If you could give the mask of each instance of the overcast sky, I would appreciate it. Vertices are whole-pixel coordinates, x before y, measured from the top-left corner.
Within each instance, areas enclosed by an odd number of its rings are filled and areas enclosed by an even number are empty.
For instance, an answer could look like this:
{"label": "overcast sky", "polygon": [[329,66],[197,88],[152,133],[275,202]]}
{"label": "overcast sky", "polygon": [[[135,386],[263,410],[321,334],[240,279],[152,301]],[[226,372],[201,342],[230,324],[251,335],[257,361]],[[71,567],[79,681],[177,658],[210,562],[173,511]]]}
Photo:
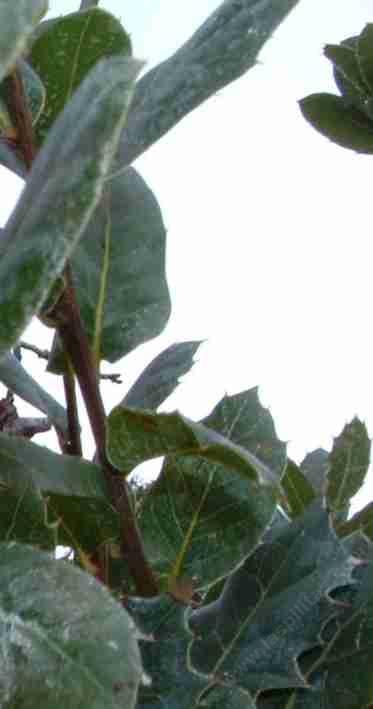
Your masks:
{"label": "overcast sky", "polygon": [[[367,22],[373,21],[371,0],[302,0],[263,50],[258,66],[193,112],[134,164],[158,197],[168,234],[167,271],[174,311],[164,334],[110,368],[123,374],[123,387],[106,384],[103,391],[108,412],[152,357],[174,341],[205,339],[196,365],[165,407],[178,409],[195,420],[207,414],[225,392],[232,394],[258,384],[262,401],[272,411],[279,437],[289,442],[289,453],[299,462],[307,452],[321,446],[330,449],[332,439],[355,414],[364,419],[373,434],[373,407],[371,313],[373,297],[372,277],[371,192],[372,159],[337,147],[315,132],[302,117],[296,101],[314,91],[335,91],[329,62],[322,56],[323,45],[359,33]],[[121,0],[105,0],[99,5],[119,17],[131,35],[135,56],[148,60],[147,69],[163,60],[179,47],[220,3],[212,0],[138,0],[126,3]],[[32,355],[24,355],[25,366],[32,366],[39,381],[59,396],[56,376],[42,374],[44,366]],[[64,14],[78,8],[79,0],[56,0],[50,3],[52,14]],[[39,325],[28,331],[26,339],[49,344],[50,333]],[[9,187],[8,211],[16,199],[12,178],[3,173],[2,189]],[[6,218],[3,199],[1,222]]]}

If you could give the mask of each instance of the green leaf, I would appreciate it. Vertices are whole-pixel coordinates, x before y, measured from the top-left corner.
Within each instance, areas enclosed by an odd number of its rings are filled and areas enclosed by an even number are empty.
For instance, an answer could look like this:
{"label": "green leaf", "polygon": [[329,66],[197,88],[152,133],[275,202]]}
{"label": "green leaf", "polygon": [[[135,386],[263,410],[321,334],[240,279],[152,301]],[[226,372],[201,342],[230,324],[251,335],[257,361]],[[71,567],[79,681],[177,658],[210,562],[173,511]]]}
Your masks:
{"label": "green leaf", "polygon": [[149,147],[175,126],[185,116],[218,91],[238,78],[257,64],[259,54],[263,46],[291,10],[298,4],[298,0],[247,0],[243,2],[223,2],[181,48],[168,59],[151,70],[137,82],[135,96],[121,140],[118,158],[121,165],[129,165]]}
{"label": "green leaf", "polygon": [[59,541],[59,523],[54,524],[54,520],[48,513],[48,506],[40,491],[31,484],[25,483],[22,489],[15,487],[11,489],[6,487],[0,481],[0,541],[15,541],[27,543],[45,549],[54,550]]}
{"label": "green leaf", "polygon": [[87,225],[101,196],[104,179],[109,169],[132,94],[134,80],[142,65],[137,61],[117,57],[100,62],[81,85],[56,123],[35,162],[25,189],[5,229],[0,236],[0,279],[2,286],[0,297],[0,357],[15,344],[32,317],[39,309]]}
{"label": "green leaf", "polygon": [[[369,563],[357,569],[354,575],[355,588],[346,590],[340,600],[344,606],[336,612],[337,618],[330,620],[322,630],[321,637],[323,646],[309,656],[305,655],[300,661],[309,686],[309,691],[283,692],[278,693],[277,701],[273,701],[274,697],[263,697],[263,701],[259,702],[260,709],[305,709],[318,709],[322,706],[332,709],[339,709],[344,706],[358,709],[372,706],[373,692],[371,678],[371,668],[373,660],[373,609],[372,605],[373,589],[373,564]],[[337,603],[340,594],[336,594]]]}
{"label": "green leaf", "polygon": [[317,494],[323,497],[324,496],[327,482],[327,475],[329,467],[329,454],[326,450],[319,448],[307,454],[301,463],[300,470],[312,486],[312,487]]}
{"label": "green leaf", "polygon": [[44,109],[36,127],[36,137],[40,143],[44,140],[51,126],[74,92],[89,72],[100,59],[115,55],[131,55],[130,38],[121,25],[110,13],[94,8],[84,12],[76,12],[58,19],[58,21],[51,24],[33,44],[30,57],[30,61],[47,89],[47,95]]}
{"label": "green leaf", "polygon": [[258,394],[258,387],[250,389],[231,396],[224,396],[202,423],[225,436],[237,444],[247,449],[275,473],[277,483],[280,479],[287,463],[286,444],[277,437],[273,419],[270,411],[261,405]]}
{"label": "green leaf", "polygon": [[15,2],[6,2],[4,1],[0,3],[0,26],[3,30],[0,35],[0,82],[11,69],[27,47],[27,42],[35,26],[46,12],[48,8],[48,4],[47,0],[18,0]]}
{"label": "green leaf", "polygon": [[167,585],[173,579],[184,576],[195,579],[196,588],[205,589],[228,575],[257,544],[271,521],[276,508],[277,490],[267,485],[261,486],[243,478],[225,466],[191,457],[171,457],[166,460],[159,479],[146,492],[140,508],[139,526],[147,557]]}
{"label": "green leaf", "polygon": [[0,432],[0,484],[11,489],[23,489],[25,484],[31,483],[45,493],[55,493],[61,495],[71,495],[83,497],[105,498],[106,490],[101,468],[94,464],[76,457],[58,454],[25,439],[16,438]]}
{"label": "green leaf", "polygon": [[276,478],[273,472],[254,455],[241,446],[234,444],[230,440],[201,424],[193,422],[177,412],[157,414],[150,410],[133,409],[117,406],[111,413],[108,419],[108,438],[107,451],[112,464],[124,473],[128,473],[141,462],[163,455],[184,455],[199,456],[224,465],[241,474],[244,478],[255,482],[262,481],[275,484]]}
{"label": "green leaf", "polygon": [[162,352],[154,359],[150,363],[135,382],[125,396],[121,403],[122,406],[137,408],[156,409],[166,400],[175,389],[179,383],[179,379],[190,370],[194,362],[193,358],[200,344],[200,341],[190,341],[172,345]]}
{"label": "green leaf", "polygon": [[240,475],[225,461],[206,459],[192,455],[171,455],[166,459],[159,480],[147,490],[141,504],[139,523],[148,557],[161,575],[198,577],[199,586],[215,583],[222,577],[227,575],[257,543],[271,521],[275,510],[277,494],[276,484],[286,463],[286,447],[276,436],[271,414],[259,402],[257,388],[230,397],[225,396],[201,424],[223,436],[250,456],[254,454],[257,461],[271,471],[273,485],[261,486]]}
{"label": "green leaf", "polygon": [[362,77],[363,77],[368,88],[369,94],[373,97],[373,50],[372,46],[373,40],[373,23],[368,23],[358,37],[357,46],[357,57]]}
{"label": "green leaf", "polygon": [[347,521],[342,522],[341,524],[337,525],[337,531],[340,536],[349,536],[355,532],[360,531],[370,539],[373,540],[373,502],[370,502],[363,508],[356,513]]}
{"label": "green leaf", "polygon": [[170,315],[170,300],[165,271],[165,256],[166,234],[160,209],[156,198],[143,179],[133,168],[129,168],[126,172],[108,182],[99,205],[92,218],[84,238],[78,246],[71,261],[73,279],[82,317],[91,340],[96,359],[104,358],[113,363],[139,345],[161,333]]}
{"label": "green leaf", "polygon": [[301,111],[304,117],[315,129],[334,142],[343,147],[362,153],[373,154],[373,122],[362,112],[352,106],[348,106],[344,98],[325,93],[315,93],[299,101]]}
{"label": "green leaf", "polygon": [[108,541],[117,541],[119,532],[117,514],[109,501],[103,474],[99,466],[76,457],[57,454],[43,447],[29,441],[0,433],[0,539],[14,539],[44,546],[51,543],[51,534],[53,539],[53,546],[59,544],[66,545],[89,552],[97,549],[98,545]]}
{"label": "green leaf", "polygon": [[288,460],[285,473],[281,481],[282,486],[286,494],[286,500],[291,516],[296,517],[302,515],[310,504],[315,500],[316,494],[312,486],[300,468],[292,461]]}
{"label": "green leaf", "polygon": [[[89,336],[96,361],[104,359],[114,362],[162,331],[170,315],[170,300],[165,271],[166,232],[157,200],[142,178],[134,168],[128,168],[126,172],[109,181],[85,234],[75,251],[71,260],[72,275],[76,294],[85,328]],[[55,339],[47,370],[59,374],[64,365],[60,344]]]}
{"label": "green leaf", "polygon": [[336,512],[343,510],[353,497],[360,489],[363,483],[369,467],[371,443],[367,433],[365,424],[355,417],[351,422],[345,426],[340,436],[334,439],[333,448],[329,456],[330,467],[328,473],[327,499],[329,507]]}
{"label": "green leaf", "polygon": [[328,59],[332,60],[334,67],[334,76],[336,83],[344,98],[357,108],[362,110],[366,99],[369,93],[368,88],[362,76],[356,50],[356,43],[349,42],[348,45],[344,42],[339,45],[326,45],[324,49],[324,53]]}
{"label": "green leaf", "polygon": [[13,354],[9,353],[0,361],[0,381],[15,394],[35,407],[46,414],[51,422],[62,431],[67,431],[67,418],[65,409],[46,391],[32,378]]}
{"label": "green leaf", "polygon": [[142,677],[142,668],[134,624],[128,614],[99,583],[70,564],[55,560],[51,555],[14,543],[1,544],[0,565],[0,628],[2,655],[0,674],[0,688],[3,705],[30,709],[35,706],[46,709],[88,706],[92,709],[113,709],[117,707],[135,708],[138,687]]}
{"label": "green leaf", "polygon": [[162,596],[149,600],[143,600],[130,597],[125,605],[142,633],[139,642],[145,672],[151,678],[151,684],[140,687],[137,709],[189,709],[200,706],[198,699],[201,694],[210,684],[209,679],[195,673],[190,666],[187,656],[188,648],[191,638],[190,633],[186,630],[185,617],[185,609],[182,604],[174,602],[170,596]]}
{"label": "green leaf", "polygon": [[189,651],[189,662],[197,672],[214,677],[226,678],[230,686],[257,695],[259,691],[292,687],[307,688],[307,682],[297,661],[304,652],[320,645],[320,630],[337,612],[328,594],[333,590],[350,584],[355,561],[333,533],[326,512],[313,504],[304,515],[278,534],[272,543],[262,543],[228,580],[220,599],[207,606],[203,606],[191,614],[189,625],[195,636]]}

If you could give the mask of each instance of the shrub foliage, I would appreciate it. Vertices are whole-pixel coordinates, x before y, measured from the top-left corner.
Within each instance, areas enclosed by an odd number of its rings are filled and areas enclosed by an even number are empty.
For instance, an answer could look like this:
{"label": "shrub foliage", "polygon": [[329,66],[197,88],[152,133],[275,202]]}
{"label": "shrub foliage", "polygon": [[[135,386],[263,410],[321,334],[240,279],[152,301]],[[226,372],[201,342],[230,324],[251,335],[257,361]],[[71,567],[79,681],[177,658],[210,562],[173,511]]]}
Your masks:
{"label": "shrub foliage", "polygon": [[[226,0],[172,57],[139,78],[144,65],[133,56],[130,35],[117,19],[88,0],[70,15],[45,20],[46,0],[0,2],[0,162],[25,179],[25,188],[0,237],[0,379],[8,392],[0,402],[0,704],[1,708],[58,707],[177,709],[196,707],[244,709],[311,709],[322,706],[356,709],[372,705],[373,623],[373,513],[371,504],[351,518],[349,503],[364,481],[370,461],[370,443],[364,423],[355,417],[335,439],[331,452],[316,449],[299,466],[287,457],[286,444],[278,438],[270,412],[262,406],[256,388],[223,398],[203,421],[191,421],[180,412],[163,413],[158,410],[192,366],[199,342],[175,343],[156,357],[106,417],[100,391],[102,360],[114,363],[163,330],[169,317],[171,305],[165,269],[166,232],[157,198],[131,163],[196,106],[255,65],[260,49],[298,0]],[[368,24],[359,36],[325,48],[341,96],[317,94],[300,101],[303,114],[320,131],[345,148],[373,153],[373,26]],[[48,370],[63,379],[66,402],[63,407],[22,366],[22,348],[28,347],[47,359]],[[93,462],[83,459],[75,383],[79,383],[97,449]],[[34,316],[54,330],[53,346],[47,354],[19,339]],[[131,475],[140,462],[164,456],[158,480],[143,486]],[[30,440],[52,426],[58,433],[59,454]],[[33,405],[43,416],[22,419],[14,404],[14,394]],[[65,560],[55,558],[58,545],[72,550]]]}

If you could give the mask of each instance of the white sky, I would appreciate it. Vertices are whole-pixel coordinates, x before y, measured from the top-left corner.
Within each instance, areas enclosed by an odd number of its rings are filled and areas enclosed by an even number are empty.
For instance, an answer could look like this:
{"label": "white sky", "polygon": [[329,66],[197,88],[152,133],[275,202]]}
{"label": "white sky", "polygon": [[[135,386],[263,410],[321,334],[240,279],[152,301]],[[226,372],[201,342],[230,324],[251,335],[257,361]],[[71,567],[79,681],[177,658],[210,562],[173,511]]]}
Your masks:
{"label": "white sky", "polygon": [[[372,341],[370,327],[372,301],[371,168],[370,159],[335,146],[314,131],[302,118],[296,101],[314,91],[335,91],[329,62],[322,56],[322,45],[359,33],[365,24],[373,19],[371,0],[302,0],[263,50],[258,66],[193,112],[135,163],[159,200],[168,233],[168,276],[174,312],[164,334],[109,369],[122,372],[123,386],[105,384],[103,388],[107,411],[115,405],[151,358],[174,341],[205,339],[196,366],[167,403],[166,409],[177,408],[195,420],[207,414],[225,392],[231,394],[259,384],[262,403],[271,409],[279,436],[289,442],[288,454],[300,461],[307,452],[321,446],[330,449],[333,438],[355,414],[363,419],[373,435]],[[134,55],[148,60],[148,69],[176,50],[220,3],[213,0],[188,0],[188,4],[167,0],[102,0],[100,6],[118,16],[132,36]],[[44,365],[33,355],[25,352],[23,362],[49,391],[63,402],[57,378],[44,373]],[[1,224],[16,201],[15,178],[2,170]],[[37,323],[23,337],[47,348],[51,334]],[[65,14],[78,8],[79,0],[56,0],[50,3],[53,14]],[[38,438],[40,443],[56,445],[48,434]],[[367,487],[365,502],[372,497]],[[86,455],[93,449],[88,441]]]}

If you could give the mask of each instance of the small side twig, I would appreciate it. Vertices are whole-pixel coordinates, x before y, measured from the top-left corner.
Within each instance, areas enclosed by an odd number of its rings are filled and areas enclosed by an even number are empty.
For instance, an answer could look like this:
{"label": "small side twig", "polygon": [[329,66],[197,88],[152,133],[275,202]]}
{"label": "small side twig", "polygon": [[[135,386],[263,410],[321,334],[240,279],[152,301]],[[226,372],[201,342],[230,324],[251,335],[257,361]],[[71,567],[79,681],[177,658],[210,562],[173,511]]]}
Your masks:
{"label": "small side twig", "polygon": [[44,350],[40,349],[32,344],[28,343],[24,341],[20,341],[19,346],[23,349],[28,350],[34,353],[40,358],[42,358],[48,360],[49,358],[50,353],[49,351],[44,349]]}
{"label": "small side twig", "polygon": [[123,383],[121,378],[121,374],[119,373],[113,373],[111,374],[100,374],[100,379],[105,380],[109,380],[113,383],[119,384]]}
{"label": "small side twig", "polygon": [[[49,359],[50,354],[49,350],[44,350],[40,349],[32,344],[28,343],[24,341],[20,341],[19,346],[23,349],[30,351],[36,354],[40,358],[47,360]],[[108,380],[116,384],[122,384],[121,373],[109,373],[103,374],[99,374],[100,379],[104,380]]]}
{"label": "small side twig", "polygon": [[64,374],[63,379],[67,412],[68,424],[68,437],[67,454],[82,457],[82,449],[78,411],[76,393],[75,378],[72,368],[69,368],[69,371]]}

